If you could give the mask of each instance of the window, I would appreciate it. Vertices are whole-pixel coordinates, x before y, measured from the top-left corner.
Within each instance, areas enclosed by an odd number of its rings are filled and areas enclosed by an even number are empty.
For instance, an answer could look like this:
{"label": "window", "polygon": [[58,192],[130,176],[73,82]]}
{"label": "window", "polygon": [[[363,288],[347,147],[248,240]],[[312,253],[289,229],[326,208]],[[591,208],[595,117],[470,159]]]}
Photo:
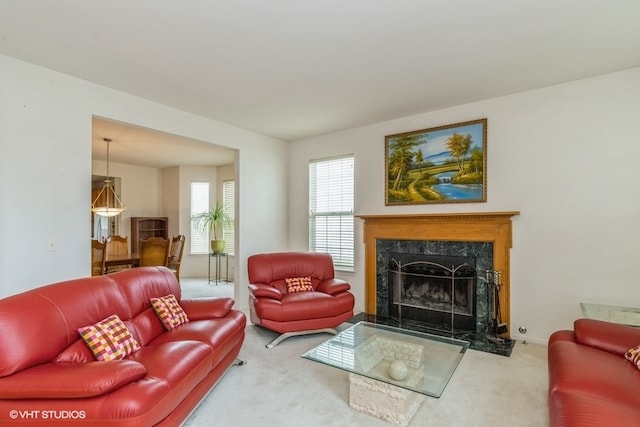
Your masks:
{"label": "window", "polygon": [[223,208],[225,216],[230,219],[230,224],[224,229],[225,251],[232,256],[235,254],[235,226],[234,228],[235,220],[235,181],[231,180],[223,182]]}
{"label": "window", "polygon": [[[209,182],[191,182],[191,217],[196,214],[208,211],[209,209]],[[209,234],[207,230],[203,230],[192,221],[191,224],[191,254],[208,254],[210,243]]]}
{"label": "window", "polygon": [[309,247],[311,251],[330,253],[333,258],[335,269],[354,271],[354,262],[354,155],[349,155],[344,157],[316,160],[309,162]]}

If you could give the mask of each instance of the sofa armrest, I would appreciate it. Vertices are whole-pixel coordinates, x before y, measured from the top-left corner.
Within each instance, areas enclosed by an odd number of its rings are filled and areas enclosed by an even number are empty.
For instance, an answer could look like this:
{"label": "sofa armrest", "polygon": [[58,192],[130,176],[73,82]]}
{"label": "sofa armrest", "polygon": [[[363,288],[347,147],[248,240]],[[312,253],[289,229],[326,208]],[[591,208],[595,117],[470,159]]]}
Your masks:
{"label": "sofa armrest", "polygon": [[105,361],[96,361],[84,363],[51,363],[30,368],[0,379],[0,399],[42,399],[83,398],[97,396],[110,392],[139,379],[146,374],[146,367],[137,361],[127,360]]}
{"label": "sofa armrest", "polygon": [[282,300],[283,295],[278,289],[268,285],[264,284],[249,284],[248,286],[250,291],[253,296],[260,298],[267,298],[277,300]]}
{"label": "sofa armrest", "polygon": [[627,350],[640,344],[640,328],[593,319],[581,318],[574,321],[574,327],[576,342],[622,356]]}
{"label": "sofa armrest", "polygon": [[231,298],[225,297],[209,297],[211,298],[185,299],[180,301],[180,305],[186,313],[190,321],[195,320],[200,320],[225,317],[232,309],[235,301]]}
{"label": "sofa armrest", "polygon": [[321,292],[331,295],[335,295],[339,293],[347,291],[351,288],[349,283],[343,280],[334,278],[319,282],[315,290]]}

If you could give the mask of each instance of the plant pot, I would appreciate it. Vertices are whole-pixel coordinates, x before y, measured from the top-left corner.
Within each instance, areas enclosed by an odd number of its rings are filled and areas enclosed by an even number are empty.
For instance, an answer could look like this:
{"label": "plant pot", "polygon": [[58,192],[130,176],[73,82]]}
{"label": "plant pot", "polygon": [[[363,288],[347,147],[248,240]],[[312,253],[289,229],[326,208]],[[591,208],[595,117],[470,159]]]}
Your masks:
{"label": "plant pot", "polygon": [[213,253],[224,253],[225,245],[225,241],[223,240],[211,240],[210,245],[211,243],[211,249]]}

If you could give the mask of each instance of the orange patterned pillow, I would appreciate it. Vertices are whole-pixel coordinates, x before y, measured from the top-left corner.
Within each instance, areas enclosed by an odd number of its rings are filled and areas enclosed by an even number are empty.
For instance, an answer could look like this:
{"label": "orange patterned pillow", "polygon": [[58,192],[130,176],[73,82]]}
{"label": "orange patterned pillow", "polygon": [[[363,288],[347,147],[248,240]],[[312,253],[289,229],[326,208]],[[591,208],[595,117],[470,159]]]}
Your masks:
{"label": "orange patterned pillow", "polygon": [[625,358],[634,364],[635,364],[638,369],[640,369],[640,345],[637,346],[632,348],[628,350],[625,354]]}
{"label": "orange patterned pillow", "polygon": [[290,278],[286,278],[285,281],[287,285],[287,289],[289,293],[313,291],[313,285],[312,287],[311,277],[306,277]]}
{"label": "orange patterned pillow", "polygon": [[141,348],[138,343],[130,333],[126,326],[118,316],[115,314],[93,325],[78,328],[78,331],[93,353],[97,360],[103,361],[118,360],[122,359],[128,355],[137,351]]}
{"label": "orange patterned pillow", "polygon": [[171,330],[189,321],[187,315],[177,301],[173,294],[168,295],[163,297],[149,299],[156,313],[167,330]]}

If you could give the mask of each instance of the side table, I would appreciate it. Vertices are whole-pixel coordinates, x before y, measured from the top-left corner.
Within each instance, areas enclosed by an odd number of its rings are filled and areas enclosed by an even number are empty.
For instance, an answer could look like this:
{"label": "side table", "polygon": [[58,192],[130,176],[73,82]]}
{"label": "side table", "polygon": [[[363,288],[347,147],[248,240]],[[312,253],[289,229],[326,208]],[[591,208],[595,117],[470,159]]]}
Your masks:
{"label": "side table", "polygon": [[640,326],[640,308],[634,307],[616,306],[600,304],[586,303],[580,303],[582,311],[585,317],[600,320],[634,326]]}
{"label": "side table", "polygon": [[224,256],[226,263],[225,282],[229,282],[229,262],[228,253],[224,253],[210,252],[209,254],[208,277],[208,282],[212,282],[211,271],[211,258],[215,258],[215,277],[214,279],[216,287],[221,280],[220,274],[221,266],[221,260]]}

